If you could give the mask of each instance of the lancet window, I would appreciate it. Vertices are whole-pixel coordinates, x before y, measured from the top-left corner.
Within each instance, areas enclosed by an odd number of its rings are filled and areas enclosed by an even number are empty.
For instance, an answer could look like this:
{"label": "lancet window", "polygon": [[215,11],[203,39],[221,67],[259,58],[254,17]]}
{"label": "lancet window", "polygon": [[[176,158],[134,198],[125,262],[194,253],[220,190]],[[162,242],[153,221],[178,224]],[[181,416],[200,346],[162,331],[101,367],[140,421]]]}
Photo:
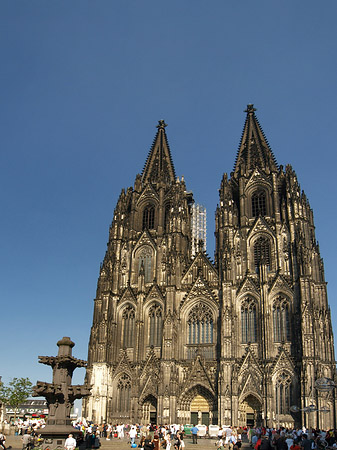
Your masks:
{"label": "lancet window", "polygon": [[119,379],[117,385],[117,411],[123,413],[129,412],[130,408],[130,400],[131,386],[131,382],[130,378],[127,374],[123,374]]}
{"label": "lancet window", "polygon": [[286,372],[281,372],[277,377],[275,385],[276,409],[276,414],[288,414],[291,406],[291,394],[292,396],[291,387],[291,375]]}
{"label": "lancet window", "polygon": [[254,264],[256,269],[258,269],[260,265],[261,264],[265,264],[269,269],[270,267],[271,257],[271,253],[270,242],[269,238],[262,236],[261,236],[255,241],[254,248]]}
{"label": "lancet window", "polygon": [[242,302],[241,307],[241,329],[242,343],[246,343],[250,342],[252,343],[257,342],[257,310],[256,301],[253,299],[248,297]]}
{"label": "lancet window", "polygon": [[154,229],[154,228],[155,209],[153,205],[149,205],[145,207],[143,211],[143,221],[142,228],[143,230],[148,229]]}
{"label": "lancet window", "polygon": [[282,297],[278,297],[273,304],[273,320],[274,338],[274,342],[283,342],[290,341],[290,335],[289,312],[289,304],[288,300]]}
{"label": "lancet window", "polygon": [[155,304],[150,308],[149,313],[149,344],[155,346],[159,346],[161,345],[162,335],[162,310],[160,306],[161,305]]}
{"label": "lancet window", "polygon": [[138,255],[138,275],[141,271],[145,271],[144,272],[145,283],[153,281],[152,280],[152,252],[151,248],[147,247],[144,247],[140,252]]}
{"label": "lancet window", "polygon": [[210,309],[207,305],[203,303],[198,303],[190,312],[188,318],[188,344],[200,344],[213,343],[213,315]]}
{"label": "lancet window", "polygon": [[123,343],[123,347],[130,348],[128,347],[133,347],[134,343],[135,325],[135,311],[133,307],[131,306],[127,306],[124,310],[122,316],[122,329]]}
{"label": "lancet window", "polygon": [[261,216],[265,216],[267,212],[266,209],[266,194],[264,190],[258,190],[253,193],[252,198],[252,216],[255,217]]}

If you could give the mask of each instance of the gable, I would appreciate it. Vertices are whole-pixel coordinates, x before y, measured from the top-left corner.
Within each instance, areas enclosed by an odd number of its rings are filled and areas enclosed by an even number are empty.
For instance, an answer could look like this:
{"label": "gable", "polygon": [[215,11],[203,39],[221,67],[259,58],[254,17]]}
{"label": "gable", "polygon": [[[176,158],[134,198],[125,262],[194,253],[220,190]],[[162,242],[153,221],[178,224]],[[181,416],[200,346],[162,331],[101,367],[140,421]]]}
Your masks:
{"label": "gable", "polygon": [[280,346],[279,350],[279,354],[278,354],[274,363],[271,371],[272,375],[275,375],[278,371],[286,369],[292,373],[295,369],[295,368],[294,364],[290,355],[286,349]]}
{"label": "gable", "polygon": [[256,185],[265,185],[266,188],[270,190],[272,186],[270,181],[266,175],[261,171],[257,168],[255,168],[248,181],[246,187],[246,189],[250,189],[256,187]]}
{"label": "gable", "polygon": [[242,376],[244,372],[248,371],[249,372],[256,371],[258,375],[262,377],[262,372],[260,368],[258,360],[251,347],[249,345],[243,358],[241,365],[239,368],[238,372],[238,376]]}
{"label": "gable", "polygon": [[196,281],[196,280],[200,273],[206,281],[214,283],[218,283],[218,274],[216,270],[211,262],[207,257],[204,252],[199,252],[193,260],[189,267],[187,269],[182,278],[182,283],[191,284]]}
{"label": "gable", "polygon": [[190,300],[201,299],[207,299],[218,306],[219,302],[219,300],[215,293],[211,289],[206,281],[200,276],[199,275],[197,279],[194,283],[192,287],[185,297],[183,299],[180,304],[180,308],[181,307],[187,302]]}
{"label": "gable", "polygon": [[154,251],[156,249],[156,245],[154,241],[151,236],[147,230],[144,230],[143,232],[136,243],[132,253],[133,253],[133,256],[135,256],[135,254],[140,247],[145,246],[149,246],[153,248]]}
{"label": "gable", "polygon": [[269,292],[271,296],[275,295],[280,292],[285,293],[291,300],[293,297],[294,293],[287,282],[283,277],[281,274],[278,274],[272,284],[270,288]]}
{"label": "gable", "polygon": [[196,355],[196,358],[192,364],[192,366],[188,373],[187,377],[186,377],[182,391],[189,389],[196,385],[201,385],[207,388],[213,395],[215,394],[213,385],[208,375],[205,367],[201,359],[200,355]]}
{"label": "gable", "polygon": [[156,285],[152,285],[147,295],[146,294],[145,302],[149,302],[153,300],[160,300],[163,304],[164,302],[164,298],[162,293],[159,287],[155,284]]}
{"label": "gable", "polygon": [[250,239],[255,235],[261,233],[266,233],[273,237],[274,239],[275,235],[274,232],[263,217],[259,216],[250,230],[248,234],[248,239]]}
{"label": "gable", "polygon": [[145,188],[142,192],[139,198],[138,197],[137,206],[143,205],[141,204],[145,203],[151,201],[151,200],[157,203],[159,202],[159,198],[157,193],[152,185],[150,183],[148,184],[147,184]]}
{"label": "gable", "polygon": [[120,305],[124,303],[130,303],[136,306],[137,302],[136,296],[135,295],[131,287],[129,286],[128,286],[123,293],[121,297],[117,300],[117,304]]}
{"label": "gable", "polygon": [[243,282],[239,287],[237,291],[237,295],[242,295],[248,293],[253,293],[259,296],[260,294],[259,290],[253,279],[247,276]]}
{"label": "gable", "polygon": [[119,357],[119,361],[112,375],[112,379],[116,379],[121,373],[125,373],[129,375],[132,379],[134,374],[134,373],[127,355],[127,351],[124,349],[120,349]]}

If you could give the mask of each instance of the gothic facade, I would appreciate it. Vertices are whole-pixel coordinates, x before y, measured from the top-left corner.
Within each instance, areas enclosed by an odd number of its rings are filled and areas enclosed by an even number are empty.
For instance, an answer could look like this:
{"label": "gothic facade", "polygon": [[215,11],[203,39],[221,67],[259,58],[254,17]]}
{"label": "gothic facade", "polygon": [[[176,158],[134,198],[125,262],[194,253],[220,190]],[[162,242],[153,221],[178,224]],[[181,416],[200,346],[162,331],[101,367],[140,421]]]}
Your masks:
{"label": "gothic facade", "polygon": [[[196,255],[192,256],[191,210],[194,200],[183,179],[176,176],[163,121],[159,121],[158,130],[141,175],[136,176],[134,186],[122,191],[115,209],[105,256],[100,268],[88,354],[87,382],[92,384],[92,394],[84,403],[84,415],[96,421],[147,423],[216,423],[242,426],[247,424],[320,426],[326,428],[334,426],[336,417],[335,392],[315,389],[314,381],[324,376],[335,380],[335,365],[332,328],[322,259],[316,237],[312,210],[291,166],[282,167],[278,165],[255,114],[254,105],[249,105],[233,173],[223,175],[215,220],[216,249],[214,263],[207,257],[201,241]],[[304,411],[310,405],[313,412]]]}

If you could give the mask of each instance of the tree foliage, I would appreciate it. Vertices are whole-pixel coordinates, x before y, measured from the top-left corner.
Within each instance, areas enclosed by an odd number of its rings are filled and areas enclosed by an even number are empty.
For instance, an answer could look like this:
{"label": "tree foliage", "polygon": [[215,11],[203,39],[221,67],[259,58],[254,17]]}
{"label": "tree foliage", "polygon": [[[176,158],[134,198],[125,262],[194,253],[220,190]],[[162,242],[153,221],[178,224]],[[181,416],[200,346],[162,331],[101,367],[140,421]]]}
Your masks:
{"label": "tree foliage", "polygon": [[16,413],[19,405],[25,402],[32,393],[32,384],[28,378],[13,378],[8,384],[7,386],[2,383],[0,385],[0,402],[4,404],[12,407]]}

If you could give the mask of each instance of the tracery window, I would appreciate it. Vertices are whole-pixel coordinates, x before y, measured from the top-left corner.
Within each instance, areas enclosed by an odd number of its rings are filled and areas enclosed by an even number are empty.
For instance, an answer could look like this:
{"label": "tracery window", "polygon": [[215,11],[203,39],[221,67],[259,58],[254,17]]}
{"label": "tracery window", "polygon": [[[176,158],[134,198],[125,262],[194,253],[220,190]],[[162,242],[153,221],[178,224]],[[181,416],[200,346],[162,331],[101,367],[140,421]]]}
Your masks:
{"label": "tracery window", "polygon": [[145,283],[151,282],[152,280],[152,252],[151,248],[147,247],[144,247],[140,252],[138,255],[138,275],[142,269],[144,272]]}
{"label": "tracery window", "polygon": [[143,211],[143,221],[142,228],[143,230],[148,229],[154,229],[154,224],[155,210],[154,206],[150,205],[147,205]]}
{"label": "tracery window", "polygon": [[131,382],[130,378],[127,374],[123,374],[119,379],[117,385],[117,411],[122,413],[123,412],[128,412],[130,409],[130,404]]}
{"label": "tracery window", "polygon": [[274,342],[283,342],[290,341],[290,335],[289,312],[289,304],[288,300],[282,297],[278,297],[273,304],[273,320],[274,338]]}
{"label": "tracery window", "polygon": [[248,297],[242,302],[241,307],[241,329],[242,343],[257,342],[257,310],[256,301],[253,299]]}
{"label": "tracery window", "polygon": [[265,216],[267,212],[266,209],[266,194],[264,190],[258,190],[253,193],[252,198],[252,216],[255,217],[261,216]]}
{"label": "tracery window", "polygon": [[291,375],[286,372],[281,372],[277,377],[275,385],[276,409],[276,414],[289,414],[291,403],[292,387],[291,384]]}
{"label": "tracery window", "polygon": [[122,319],[122,329],[123,343],[123,347],[130,348],[128,347],[133,347],[134,343],[135,321],[135,311],[133,307],[129,305],[123,310]]}
{"label": "tracery window", "polygon": [[188,344],[200,344],[213,343],[213,315],[210,309],[207,305],[203,303],[199,303],[190,311],[187,322],[188,326]]}
{"label": "tracery window", "polygon": [[160,306],[161,305],[155,304],[150,308],[149,313],[149,321],[150,329],[149,344],[155,346],[159,346],[161,345],[162,335],[162,310]]}
{"label": "tracery window", "polygon": [[271,253],[270,242],[269,238],[262,236],[261,236],[255,241],[254,248],[254,264],[256,269],[258,269],[261,263],[265,264],[269,269],[270,267],[271,257]]}

